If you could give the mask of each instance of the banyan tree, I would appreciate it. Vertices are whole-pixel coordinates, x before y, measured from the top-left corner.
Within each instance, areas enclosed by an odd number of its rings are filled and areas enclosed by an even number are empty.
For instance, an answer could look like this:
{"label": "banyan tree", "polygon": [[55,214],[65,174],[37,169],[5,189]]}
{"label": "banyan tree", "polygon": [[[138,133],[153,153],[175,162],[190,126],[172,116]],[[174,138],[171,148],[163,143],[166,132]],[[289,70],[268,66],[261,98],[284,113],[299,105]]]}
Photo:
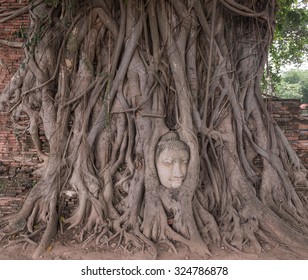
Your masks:
{"label": "banyan tree", "polygon": [[[55,238],[60,238],[59,229],[64,231],[75,230],[80,241],[100,246],[113,239],[127,248],[145,249],[155,257],[157,253],[157,244],[164,243],[175,251],[177,244],[183,244],[193,251],[205,256],[211,254],[209,247],[214,244],[223,245],[238,252],[245,251],[246,244],[250,244],[257,254],[261,252],[263,244],[278,245],[307,257],[308,242],[307,179],[306,170],[280,129],[271,117],[262,96],[261,83],[273,34],[277,4],[275,0],[113,0],[89,0],[37,1],[29,3],[30,28],[24,46],[25,60],[1,94],[1,110],[10,111],[17,125],[21,116],[27,116],[28,128],[41,161],[39,171],[40,179],[31,190],[19,212],[1,219],[1,237],[9,242],[10,236],[19,234],[21,240],[32,243],[38,242],[33,258],[39,257]],[[63,193],[69,191],[78,196],[76,208],[71,216],[63,216]],[[43,128],[49,148],[48,154],[42,152],[39,127]]]}

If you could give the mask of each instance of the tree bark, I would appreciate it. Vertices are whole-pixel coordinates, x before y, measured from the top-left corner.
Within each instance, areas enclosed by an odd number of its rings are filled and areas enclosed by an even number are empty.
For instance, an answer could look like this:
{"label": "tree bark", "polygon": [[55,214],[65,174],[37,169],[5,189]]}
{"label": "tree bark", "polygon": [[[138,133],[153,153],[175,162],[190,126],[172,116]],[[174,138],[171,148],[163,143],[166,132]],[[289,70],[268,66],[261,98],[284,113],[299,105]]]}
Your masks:
{"label": "tree bark", "polygon": [[[20,212],[12,217],[4,217],[1,222],[3,235],[9,240],[9,236],[21,231],[40,241],[34,256],[39,257],[57,234],[59,226],[67,230],[80,230],[79,239],[87,243],[93,241],[102,246],[112,242],[125,245],[130,250],[148,248],[154,258],[157,254],[157,244],[164,242],[175,252],[177,241],[202,255],[210,255],[210,246],[223,244],[236,251],[248,251],[246,244],[250,243],[256,252],[260,254],[264,242],[272,245],[278,243],[302,255],[307,255],[307,207],[304,192],[297,189],[300,184],[307,189],[306,170],[277,125],[271,118],[262,99],[260,85],[274,26],[276,1],[194,0],[106,1],[102,0],[78,1],[67,0],[56,4],[49,4],[44,1],[33,1],[29,9],[31,24],[27,41],[24,45],[26,54],[25,67],[17,72],[0,96],[2,107],[10,108],[16,119],[22,113],[29,117],[29,130],[44,166],[41,172],[41,179],[31,191]],[[188,145],[190,157],[184,182],[179,188],[169,189],[161,184],[156,168],[156,147],[162,136],[170,131],[177,131],[180,140]],[[70,217],[63,217],[62,197],[66,189],[75,192],[79,198],[77,208]],[[50,147],[49,155],[41,153],[37,130],[41,121]],[[255,158],[261,158],[262,165],[255,165]]]}

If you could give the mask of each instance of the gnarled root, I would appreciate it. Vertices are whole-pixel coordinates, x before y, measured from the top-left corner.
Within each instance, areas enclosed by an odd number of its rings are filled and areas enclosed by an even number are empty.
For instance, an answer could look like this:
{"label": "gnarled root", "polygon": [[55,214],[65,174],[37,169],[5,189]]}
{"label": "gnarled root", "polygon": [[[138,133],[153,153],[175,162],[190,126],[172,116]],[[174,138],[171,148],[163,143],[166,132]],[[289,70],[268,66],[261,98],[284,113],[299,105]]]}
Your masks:
{"label": "gnarled root", "polygon": [[207,256],[211,255],[206,245],[202,239],[197,231],[191,230],[197,227],[193,224],[194,220],[184,216],[181,217],[183,229],[184,228],[188,229],[188,237],[183,237],[182,234],[178,233],[177,230],[181,231],[182,230],[179,226],[176,231],[173,227],[174,220],[170,219],[169,225],[166,213],[161,202],[158,200],[153,203],[156,208],[150,207],[150,201],[145,210],[143,222],[141,228],[144,234],[147,238],[153,240],[157,244],[164,242],[167,242],[168,246],[174,251],[177,251],[173,245],[169,246],[171,241],[177,241],[187,246],[190,251],[194,253],[197,253],[203,256]]}
{"label": "gnarled root", "polygon": [[197,226],[202,238],[205,242],[209,242],[211,238],[211,240],[215,243],[213,244],[220,245],[221,243],[221,238],[218,225],[217,224],[213,216],[207,211],[203,208],[201,204],[196,197],[193,202],[194,219],[195,219]]}

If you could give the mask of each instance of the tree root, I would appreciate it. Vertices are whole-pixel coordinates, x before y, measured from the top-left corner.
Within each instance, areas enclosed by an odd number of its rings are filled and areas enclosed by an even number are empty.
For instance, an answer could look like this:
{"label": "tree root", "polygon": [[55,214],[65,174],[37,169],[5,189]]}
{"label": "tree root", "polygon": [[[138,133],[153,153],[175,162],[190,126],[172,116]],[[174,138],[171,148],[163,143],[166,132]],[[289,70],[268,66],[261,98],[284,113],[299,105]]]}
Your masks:
{"label": "tree root", "polygon": [[176,248],[172,242],[166,238],[167,239],[161,240],[160,239],[157,243],[157,245],[164,244],[165,244],[172,250],[174,254],[177,254],[178,252]]}
{"label": "tree root", "polygon": [[[100,233],[94,233],[89,236],[83,243],[82,248],[84,248],[88,245],[95,240],[96,246],[103,247],[108,246],[106,247],[111,248],[110,243],[114,243],[116,247],[113,247],[113,250],[117,250],[120,248],[131,253],[136,250],[142,250],[143,252],[146,245],[148,249],[153,258],[156,259],[157,255],[157,250],[155,244],[145,237],[139,230],[135,229],[130,229],[130,231],[123,228],[119,230],[112,234],[112,230],[108,227],[104,227]],[[133,250],[129,251],[127,248],[131,246]]]}
{"label": "tree root", "polygon": [[221,238],[218,225],[217,224],[213,216],[203,208],[201,204],[198,199],[194,199],[193,203],[194,217],[198,228],[202,238],[203,238],[205,242],[209,242],[209,238],[211,238],[214,243],[214,244],[219,245],[221,242]]}
{"label": "tree root", "polygon": [[21,243],[26,243],[36,246],[38,245],[37,242],[34,241],[29,238],[25,237],[22,239],[14,240],[10,240],[9,239],[8,244],[4,245],[3,248],[7,248],[7,247],[15,245]]}
{"label": "tree root", "polygon": [[308,257],[308,238],[302,233],[293,228],[287,224],[283,222],[283,220],[269,209],[263,206],[258,208],[259,217],[259,221],[261,229],[265,232],[272,236],[275,241],[279,244],[282,244],[297,254],[299,254],[304,257]]}
{"label": "tree root", "polygon": [[[10,221],[8,225],[3,228],[1,234],[3,237],[8,236],[14,235],[22,231],[26,228],[26,221],[25,219],[17,220],[17,221],[13,219],[13,220]],[[17,215],[13,217],[16,218],[17,218]]]}
{"label": "tree root", "polygon": [[[167,244],[172,244],[170,240],[179,242],[185,245],[192,252],[197,253],[203,256],[207,256],[211,255],[211,254],[206,245],[199,235],[192,235],[188,238],[183,237],[183,236],[175,231],[172,227],[168,225],[167,218],[165,212],[162,207],[163,206],[159,207],[156,203],[155,211],[149,212],[145,211],[145,216],[141,228],[145,237],[150,240],[154,240],[154,242],[165,242],[168,240]],[[171,249],[175,249],[175,247],[171,245]]]}
{"label": "tree root", "polygon": [[33,255],[33,259],[38,259],[40,256],[46,249],[51,243],[52,239],[56,236],[57,231],[58,219],[59,219],[58,214],[56,210],[56,200],[54,199],[51,203],[50,208],[49,221],[48,219],[46,230],[45,230],[42,238],[38,246]]}
{"label": "tree root", "polygon": [[[15,245],[21,243],[25,243],[23,247],[24,250],[26,246],[26,245],[30,244],[31,245],[37,246],[38,244],[37,242],[32,239],[39,235],[42,231],[46,229],[46,226],[43,226],[32,233],[30,234],[20,234],[20,236],[21,238],[15,240],[11,240],[9,239],[7,244],[3,246],[3,248],[7,248],[7,247]],[[14,235],[12,234],[14,233],[10,233],[10,236]]]}
{"label": "tree root", "polygon": [[246,258],[253,259],[257,259],[259,258],[258,255],[255,254],[245,253],[244,252],[229,244],[223,236],[222,241],[222,242],[225,246],[239,255],[241,255],[245,257]]}

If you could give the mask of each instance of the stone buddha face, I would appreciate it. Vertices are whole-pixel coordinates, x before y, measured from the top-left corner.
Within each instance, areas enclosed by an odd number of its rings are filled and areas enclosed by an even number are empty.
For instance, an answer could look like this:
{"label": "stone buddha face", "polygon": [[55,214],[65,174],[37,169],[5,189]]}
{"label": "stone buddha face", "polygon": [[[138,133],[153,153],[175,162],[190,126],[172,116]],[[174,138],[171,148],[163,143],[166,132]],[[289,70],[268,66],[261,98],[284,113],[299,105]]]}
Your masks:
{"label": "stone buddha face", "polygon": [[164,187],[169,188],[179,188],[183,183],[186,177],[190,155],[188,146],[181,140],[176,132],[170,132],[161,137],[161,138],[157,145],[156,152],[156,167],[158,175],[160,182]]}

